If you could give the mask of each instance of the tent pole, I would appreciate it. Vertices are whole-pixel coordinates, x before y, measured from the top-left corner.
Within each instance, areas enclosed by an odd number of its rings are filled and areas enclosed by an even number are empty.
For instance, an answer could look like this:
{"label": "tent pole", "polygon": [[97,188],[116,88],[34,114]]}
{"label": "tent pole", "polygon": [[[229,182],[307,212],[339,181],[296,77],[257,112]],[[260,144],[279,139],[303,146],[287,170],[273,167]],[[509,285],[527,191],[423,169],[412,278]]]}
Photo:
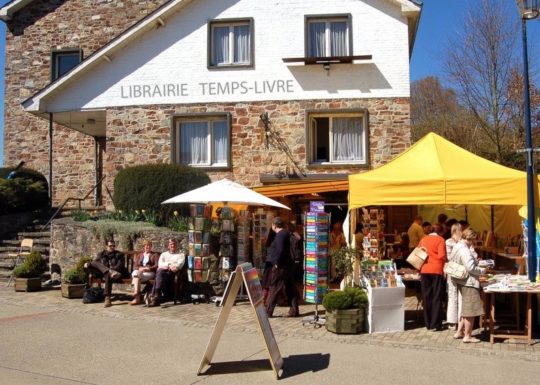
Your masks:
{"label": "tent pole", "polygon": [[490,211],[491,217],[491,230],[494,235],[495,231],[495,220],[494,205],[491,205],[491,213]]}

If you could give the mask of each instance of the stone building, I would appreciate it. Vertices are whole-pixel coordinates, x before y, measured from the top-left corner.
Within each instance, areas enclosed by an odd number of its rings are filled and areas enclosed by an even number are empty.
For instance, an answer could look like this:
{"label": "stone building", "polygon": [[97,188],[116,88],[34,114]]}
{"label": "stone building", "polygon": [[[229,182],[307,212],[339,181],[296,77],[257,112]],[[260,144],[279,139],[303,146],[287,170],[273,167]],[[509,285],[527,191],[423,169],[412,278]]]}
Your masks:
{"label": "stone building", "polygon": [[[6,48],[4,153],[7,166],[24,159],[28,166],[43,172],[51,181],[53,202],[57,204],[69,196],[82,197],[97,182],[111,189],[118,170],[137,164],[178,162],[202,168],[215,180],[225,176],[251,187],[295,181],[307,186],[322,181],[346,181],[347,174],[373,168],[385,163],[410,145],[409,64],[422,4],[416,0],[299,0],[277,1],[243,0],[52,0],[13,0],[0,9],[0,17],[7,25]],[[320,183],[310,192],[325,191],[325,183]],[[299,187],[293,194],[309,191]],[[102,199],[99,188],[95,201]],[[102,198],[110,205],[107,195]]]}

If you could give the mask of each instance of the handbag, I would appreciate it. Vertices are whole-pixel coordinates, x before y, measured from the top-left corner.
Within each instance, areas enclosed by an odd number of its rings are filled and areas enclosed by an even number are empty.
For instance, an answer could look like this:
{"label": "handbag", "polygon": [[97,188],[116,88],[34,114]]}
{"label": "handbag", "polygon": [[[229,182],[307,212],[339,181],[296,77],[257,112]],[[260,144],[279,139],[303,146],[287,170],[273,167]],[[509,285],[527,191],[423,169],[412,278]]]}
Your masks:
{"label": "handbag", "polygon": [[428,256],[427,251],[424,247],[416,247],[410,254],[407,258],[406,261],[414,267],[415,269],[420,270],[420,269],[425,262]]}
{"label": "handbag", "polygon": [[103,301],[105,297],[103,288],[99,287],[90,287],[85,289],[82,302],[86,304],[91,303],[101,302]]}
{"label": "handbag", "polygon": [[452,261],[450,261],[445,264],[444,269],[444,273],[451,277],[455,279],[462,280],[466,279],[470,276],[469,275],[464,266],[459,263]]}

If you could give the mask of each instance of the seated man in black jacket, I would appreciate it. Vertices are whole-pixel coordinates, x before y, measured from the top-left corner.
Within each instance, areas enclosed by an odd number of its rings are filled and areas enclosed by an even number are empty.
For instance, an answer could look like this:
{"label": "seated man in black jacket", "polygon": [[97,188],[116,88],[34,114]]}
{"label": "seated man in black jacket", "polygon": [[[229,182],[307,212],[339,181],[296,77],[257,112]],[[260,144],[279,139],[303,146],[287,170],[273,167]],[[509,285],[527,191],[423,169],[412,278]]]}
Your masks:
{"label": "seated man in black jacket", "polygon": [[124,255],[115,249],[115,243],[112,239],[107,241],[107,248],[98,254],[94,260],[87,264],[87,268],[95,277],[103,279],[105,286],[104,290],[105,298],[104,306],[108,307],[112,306],[111,299],[112,283],[119,280],[127,274]]}

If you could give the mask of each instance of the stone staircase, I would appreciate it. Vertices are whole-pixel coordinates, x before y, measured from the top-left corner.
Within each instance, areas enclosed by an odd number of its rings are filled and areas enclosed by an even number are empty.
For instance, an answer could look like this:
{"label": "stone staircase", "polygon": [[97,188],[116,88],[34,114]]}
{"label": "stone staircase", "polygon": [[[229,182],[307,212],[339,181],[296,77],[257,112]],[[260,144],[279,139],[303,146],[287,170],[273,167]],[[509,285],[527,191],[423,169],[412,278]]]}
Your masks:
{"label": "stone staircase", "polygon": [[15,265],[16,257],[8,255],[19,251],[21,240],[25,238],[29,238],[33,239],[33,250],[39,251],[42,255],[48,259],[51,238],[50,237],[50,225],[45,229],[41,229],[42,223],[34,223],[34,224],[26,228],[25,231],[17,233],[16,237],[9,239],[0,241],[0,282],[7,282]]}
{"label": "stone staircase", "polygon": [[[25,238],[29,238],[33,239],[33,250],[39,251],[44,258],[49,259],[51,238],[50,225],[45,228],[42,228],[47,222],[51,214],[47,214],[43,219],[37,219],[23,231],[18,233],[10,239],[0,240],[0,284],[3,282],[7,283],[11,275],[11,272],[15,266],[16,258],[8,255],[19,251],[21,240]],[[66,207],[58,214],[56,218],[70,217],[79,209]],[[105,211],[105,207],[101,206],[97,207],[83,208],[81,210],[90,211]],[[46,278],[49,274],[48,270],[41,278]]]}

